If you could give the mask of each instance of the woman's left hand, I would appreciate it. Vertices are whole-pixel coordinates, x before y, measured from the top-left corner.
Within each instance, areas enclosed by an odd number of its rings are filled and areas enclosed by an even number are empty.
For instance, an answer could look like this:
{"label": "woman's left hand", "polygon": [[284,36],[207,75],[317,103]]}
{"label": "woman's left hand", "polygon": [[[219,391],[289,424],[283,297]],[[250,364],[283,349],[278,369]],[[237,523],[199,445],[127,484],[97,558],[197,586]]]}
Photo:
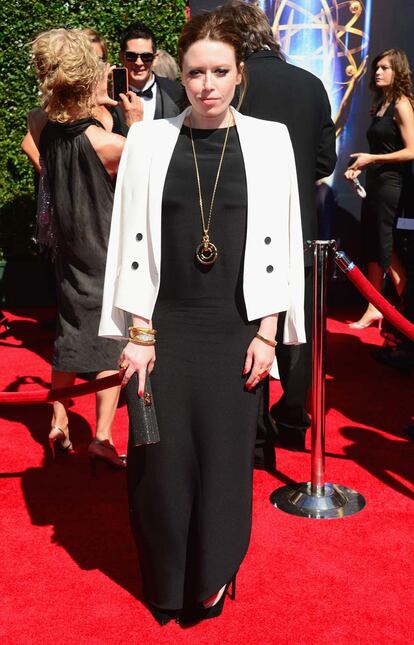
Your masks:
{"label": "woman's left hand", "polygon": [[367,153],[354,153],[349,156],[355,159],[354,163],[348,167],[348,170],[360,170],[365,167],[373,163],[374,163],[374,155]]}
{"label": "woman's left hand", "polygon": [[116,66],[112,65],[106,64],[105,68],[104,73],[101,79],[98,83],[96,93],[96,101],[97,105],[112,106],[114,107],[118,105],[118,103],[108,96],[108,79],[109,75]]}
{"label": "woman's left hand", "polygon": [[268,376],[275,357],[275,348],[267,345],[258,338],[254,338],[251,342],[248,348],[244,365],[243,374],[250,374],[245,384],[245,388],[249,390],[257,386],[260,381]]}
{"label": "woman's left hand", "polygon": [[344,175],[347,180],[352,181],[357,178],[361,174],[361,170],[353,170],[350,168],[349,168],[345,171]]}

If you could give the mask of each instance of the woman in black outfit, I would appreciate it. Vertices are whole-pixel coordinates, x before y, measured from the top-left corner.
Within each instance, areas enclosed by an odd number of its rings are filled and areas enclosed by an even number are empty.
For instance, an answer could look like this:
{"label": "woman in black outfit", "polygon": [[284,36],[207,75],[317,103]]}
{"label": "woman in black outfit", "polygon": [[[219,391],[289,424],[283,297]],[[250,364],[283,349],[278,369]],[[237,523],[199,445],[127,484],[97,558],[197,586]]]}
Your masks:
{"label": "woman in black outfit", "polygon": [[177,117],[134,125],[129,133],[118,176],[109,244],[100,334],[109,337],[128,337],[129,315],[133,317],[128,343],[120,356],[126,367],[125,382],[136,372],[139,380],[137,396],[142,396],[146,371],[150,373],[161,442],[128,450],[127,470],[131,523],[138,548],[145,596],[155,617],[163,624],[175,616],[182,622],[210,618],[221,613],[229,582],[233,579],[249,546],[251,523],[253,451],[258,411],[257,389],[274,364],[277,312],[287,310],[284,341],[295,344],[305,341],[303,314],[303,247],[293,150],[285,126],[240,115],[229,107],[243,72],[237,32],[213,13],[206,13],[186,23],[179,41],[180,67],[190,107]]}
{"label": "woman in black outfit", "polygon": [[[410,163],[414,158],[414,100],[411,73],[406,55],[401,49],[391,49],[380,53],[372,62],[371,88],[374,94],[373,119],[367,133],[370,153],[356,153],[350,156],[356,159],[344,174],[349,181],[357,177],[363,168],[367,167],[366,186],[367,196],[363,203],[361,218],[363,251],[364,259],[368,264],[368,279],[379,292],[382,287],[384,274],[389,271],[398,295],[403,292],[406,280],[404,269],[394,249],[393,235],[398,217],[401,213],[404,181],[410,177]],[[350,328],[363,329],[382,319],[382,315],[370,302],[365,312],[359,321],[350,324]]]}
{"label": "woman in black outfit", "polygon": [[[57,328],[55,340],[52,373],[52,388],[71,387],[78,373],[97,373],[97,379],[116,372],[119,354],[118,343],[98,337],[107,244],[109,233],[114,190],[114,181],[125,140],[120,136],[107,132],[94,115],[98,105],[98,93],[106,94],[106,66],[101,62],[90,43],[89,36],[78,30],[55,29],[40,34],[33,43],[32,51],[43,100],[47,105],[46,123],[37,131],[35,144],[39,150],[43,172],[41,180],[41,222],[47,221],[43,229],[44,241],[53,247],[57,290]],[[125,466],[112,443],[111,429],[119,395],[119,387],[96,393],[96,435],[88,450],[92,460],[101,459],[118,469]],[[69,434],[66,400],[53,403],[53,414],[49,439],[51,450],[65,452],[73,450]]]}

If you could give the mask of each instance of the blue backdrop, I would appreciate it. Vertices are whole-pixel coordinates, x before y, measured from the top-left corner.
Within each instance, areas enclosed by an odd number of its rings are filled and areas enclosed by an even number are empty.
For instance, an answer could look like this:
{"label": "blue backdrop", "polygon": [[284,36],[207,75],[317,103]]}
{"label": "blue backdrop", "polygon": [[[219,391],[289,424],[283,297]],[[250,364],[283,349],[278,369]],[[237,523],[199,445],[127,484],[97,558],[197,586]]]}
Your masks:
{"label": "blue backdrop", "polygon": [[[351,153],[367,150],[365,134],[370,119],[369,110],[371,99],[369,88],[370,63],[377,53],[387,48],[398,47],[406,50],[413,70],[414,66],[414,0],[258,0],[258,4],[265,11],[277,37],[290,62],[308,69],[321,78],[329,94],[338,129],[338,163],[335,173],[330,182],[336,203],[325,231],[338,238],[343,248],[358,259],[358,224],[360,213],[360,201],[343,177]],[[195,0],[189,3],[193,14],[226,3],[212,0]]]}

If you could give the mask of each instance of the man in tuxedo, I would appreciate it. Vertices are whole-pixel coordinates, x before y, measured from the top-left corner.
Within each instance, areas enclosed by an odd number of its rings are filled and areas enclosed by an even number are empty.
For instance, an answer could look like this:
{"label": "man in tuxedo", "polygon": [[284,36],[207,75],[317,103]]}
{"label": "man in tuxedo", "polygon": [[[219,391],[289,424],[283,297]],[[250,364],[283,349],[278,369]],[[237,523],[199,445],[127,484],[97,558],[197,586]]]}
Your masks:
{"label": "man in tuxedo", "polygon": [[[127,68],[129,89],[140,97],[143,103],[143,120],[156,119],[172,117],[178,115],[182,110],[183,91],[180,83],[155,75],[152,70],[152,66],[158,55],[156,42],[153,32],[142,23],[137,23],[128,27],[121,36],[120,43],[120,60],[123,66]],[[113,111],[114,124],[113,131],[124,136],[128,134],[128,128],[123,111],[119,105]]]}
{"label": "man in tuxedo", "polygon": [[[331,174],[334,170],[336,161],[335,142],[335,130],[331,115],[330,103],[322,82],[309,72],[285,62],[273,35],[270,25],[264,12],[256,6],[236,0],[216,11],[239,31],[241,45],[244,49],[245,67],[247,78],[247,89],[239,109],[242,113],[258,118],[284,123],[288,128],[294,150],[297,171],[304,241],[318,239],[318,225],[316,209],[316,181]],[[305,407],[311,379],[312,291],[312,253],[308,251],[305,255],[305,322],[308,341],[305,345],[293,346],[283,345],[282,336],[284,314],[279,315],[277,357],[284,396],[270,410],[275,423],[278,442],[285,447],[304,450],[305,432],[311,423]],[[270,469],[274,464],[274,451],[271,443],[272,431],[269,432],[268,405],[268,384],[264,384],[263,416],[259,417],[256,462]]]}

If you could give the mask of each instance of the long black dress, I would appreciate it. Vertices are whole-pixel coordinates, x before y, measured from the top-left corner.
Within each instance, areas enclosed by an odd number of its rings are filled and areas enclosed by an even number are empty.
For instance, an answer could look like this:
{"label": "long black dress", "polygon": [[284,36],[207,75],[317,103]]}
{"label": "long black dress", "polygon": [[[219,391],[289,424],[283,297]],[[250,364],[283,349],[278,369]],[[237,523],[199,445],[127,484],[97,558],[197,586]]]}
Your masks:
{"label": "long black dress", "polygon": [[42,132],[39,145],[41,156],[46,169],[50,188],[53,225],[56,237],[55,269],[57,293],[57,327],[54,347],[53,368],[58,371],[83,373],[116,369],[121,348],[116,341],[97,337],[101,312],[106,256],[110,227],[114,190],[113,182],[85,134],[85,130],[91,125],[104,126],[91,117],[80,120],[64,124],[48,122]]}
{"label": "long black dress", "polygon": [[[382,266],[385,272],[390,264],[392,251],[394,246],[393,240],[394,230],[403,205],[403,189],[404,179],[409,171],[409,166],[405,163],[382,163],[368,166],[366,173],[366,188],[367,196],[362,205],[361,219],[363,255],[366,262],[376,262]],[[367,132],[370,154],[386,154],[401,150],[404,146],[398,126],[394,118],[395,108],[395,102],[391,102],[383,116],[374,116]]]}
{"label": "long black dress", "polygon": [[[258,393],[245,391],[242,373],[247,348],[257,330],[257,322],[247,323],[242,288],[242,278],[246,225],[247,194],[243,160],[236,129],[231,127],[216,197],[210,233],[211,240],[218,248],[218,258],[211,268],[202,268],[195,260],[195,251],[202,234],[195,170],[188,127],[183,126],[169,166],[163,193],[161,263],[161,284],[152,322],[157,330],[156,363],[151,379],[161,439],[159,444],[129,450],[127,466],[131,521],[137,543],[146,599],[158,608],[175,609],[194,606],[220,589],[236,572],[248,548],[251,527],[252,467],[258,408]],[[224,129],[212,130],[193,130],[205,208],[207,214],[225,133]]]}

